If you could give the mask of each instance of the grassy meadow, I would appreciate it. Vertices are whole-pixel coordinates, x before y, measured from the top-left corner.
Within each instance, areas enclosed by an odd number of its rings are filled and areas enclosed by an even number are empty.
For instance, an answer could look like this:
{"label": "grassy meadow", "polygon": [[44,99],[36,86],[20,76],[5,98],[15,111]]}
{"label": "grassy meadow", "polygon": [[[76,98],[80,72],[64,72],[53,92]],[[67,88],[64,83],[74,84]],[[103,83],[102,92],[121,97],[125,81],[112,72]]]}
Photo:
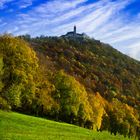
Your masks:
{"label": "grassy meadow", "polygon": [[5,112],[0,110],[0,140],[128,140],[128,138],[124,138],[123,136],[117,135],[118,136],[111,135],[107,132],[97,132],[89,130],[72,125],[64,123],[60,123],[53,121],[48,120],[40,118],[29,116],[17,113],[11,112]]}

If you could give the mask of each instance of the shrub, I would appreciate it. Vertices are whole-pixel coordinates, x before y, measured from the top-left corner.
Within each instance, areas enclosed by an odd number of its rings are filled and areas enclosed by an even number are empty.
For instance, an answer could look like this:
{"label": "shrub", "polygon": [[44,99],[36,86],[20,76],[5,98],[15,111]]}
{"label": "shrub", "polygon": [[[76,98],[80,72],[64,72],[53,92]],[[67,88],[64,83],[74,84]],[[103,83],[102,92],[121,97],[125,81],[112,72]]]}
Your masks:
{"label": "shrub", "polygon": [[0,97],[0,109],[5,110],[10,110],[11,108],[11,107],[4,98]]}

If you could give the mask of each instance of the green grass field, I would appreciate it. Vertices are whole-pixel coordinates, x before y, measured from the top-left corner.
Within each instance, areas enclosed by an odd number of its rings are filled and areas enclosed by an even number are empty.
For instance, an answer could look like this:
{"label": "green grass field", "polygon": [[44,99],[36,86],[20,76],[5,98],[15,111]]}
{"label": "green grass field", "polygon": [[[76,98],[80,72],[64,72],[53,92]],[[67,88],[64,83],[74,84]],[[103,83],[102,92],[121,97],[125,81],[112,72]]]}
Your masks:
{"label": "green grass field", "polygon": [[5,112],[0,110],[0,140],[126,140],[129,138],[125,138],[122,136],[113,136],[106,132],[97,132],[89,130],[72,125],[71,125],[64,123],[60,123],[44,119],[30,116],[24,115],[18,113],[10,112]]}

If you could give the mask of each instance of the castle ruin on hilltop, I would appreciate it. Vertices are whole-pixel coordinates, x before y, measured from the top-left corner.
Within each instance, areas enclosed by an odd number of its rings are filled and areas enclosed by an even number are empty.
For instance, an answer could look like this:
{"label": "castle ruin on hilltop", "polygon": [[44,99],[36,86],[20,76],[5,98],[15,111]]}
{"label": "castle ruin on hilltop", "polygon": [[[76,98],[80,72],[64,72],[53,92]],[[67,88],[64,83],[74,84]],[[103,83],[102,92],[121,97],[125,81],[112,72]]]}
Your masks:
{"label": "castle ruin on hilltop", "polygon": [[83,38],[88,37],[85,33],[80,34],[78,33],[77,33],[76,29],[77,31],[76,26],[76,24],[73,29],[73,31],[69,32],[66,33],[68,34],[61,36],[64,37],[70,37],[74,38],[85,37]]}

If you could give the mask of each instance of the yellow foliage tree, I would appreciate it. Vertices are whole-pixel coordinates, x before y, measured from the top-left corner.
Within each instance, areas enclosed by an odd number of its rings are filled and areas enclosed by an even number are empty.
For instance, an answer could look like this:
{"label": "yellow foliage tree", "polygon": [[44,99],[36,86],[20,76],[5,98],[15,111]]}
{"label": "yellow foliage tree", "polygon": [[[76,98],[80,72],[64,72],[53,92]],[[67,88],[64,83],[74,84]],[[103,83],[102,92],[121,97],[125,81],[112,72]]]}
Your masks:
{"label": "yellow foliage tree", "polygon": [[[31,101],[35,91],[35,85],[34,80],[35,82],[35,76],[37,72],[38,66],[38,60],[35,53],[29,46],[26,42],[18,38],[7,35],[2,35],[4,36],[0,36],[0,51],[2,58],[0,59],[1,71],[2,69],[2,63],[4,68],[3,75],[2,80],[3,78],[3,84],[4,86],[1,90],[1,96],[2,96],[6,99],[7,99],[11,106],[14,108],[21,106],[25,106],[24,107],[28,104],[31,104],[32,101]],[[22,100],[22,105],[21,103]]]}
{"label": "yellow foliage tree", "polygon": [[106,113],[104,108],[105,106],[105,101],[98,92],[94,95],[93,94],[89,94],[89,101],[93,111],[92,122],[93,120],[93,129],[95,130],[99,130],[101,126],[102,122],[102,118],[105,113]]}

